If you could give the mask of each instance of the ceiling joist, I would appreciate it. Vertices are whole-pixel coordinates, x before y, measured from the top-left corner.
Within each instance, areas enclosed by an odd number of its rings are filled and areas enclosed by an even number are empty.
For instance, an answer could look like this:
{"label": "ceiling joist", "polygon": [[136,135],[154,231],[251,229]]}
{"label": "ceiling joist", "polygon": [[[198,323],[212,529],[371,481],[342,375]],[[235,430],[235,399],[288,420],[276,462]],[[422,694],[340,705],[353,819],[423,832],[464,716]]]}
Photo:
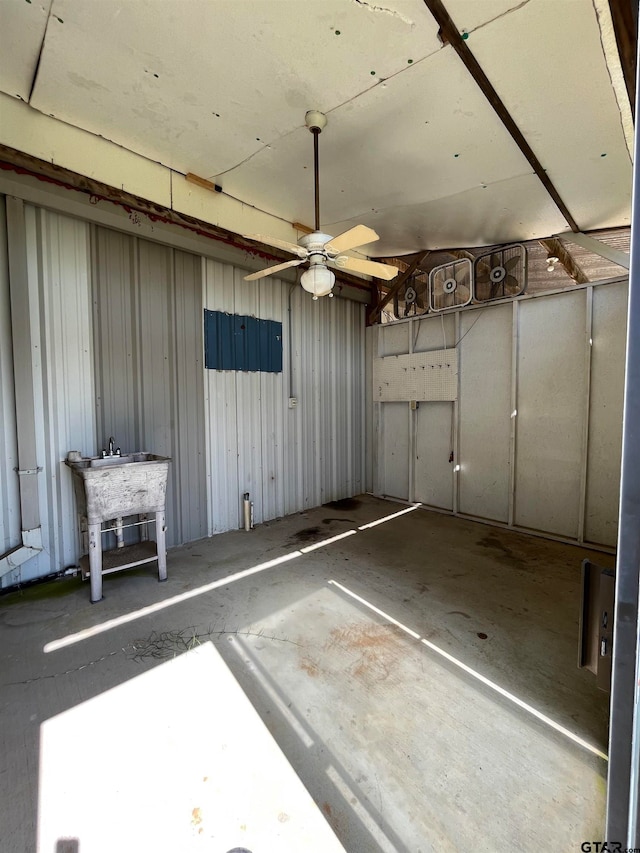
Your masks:
{"label": "ceiling joist", "polygon": [[582,284],[587,283],[589,279],[563,243],[558,238],[551,238],[539,241],[541,246],[548,251],[550,257],[556,257],[567,273],[577,284]]}

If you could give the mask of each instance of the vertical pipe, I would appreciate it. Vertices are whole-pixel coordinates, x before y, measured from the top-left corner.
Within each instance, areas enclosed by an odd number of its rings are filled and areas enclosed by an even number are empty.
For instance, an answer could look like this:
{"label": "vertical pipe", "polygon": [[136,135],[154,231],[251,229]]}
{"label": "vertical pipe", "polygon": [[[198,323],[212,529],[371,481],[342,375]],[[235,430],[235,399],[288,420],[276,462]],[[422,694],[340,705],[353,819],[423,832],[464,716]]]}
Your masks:
{"label": "vertical pipe", "polygon": [[[623,423],[622,466],[616,575],[614,629],[607,798],[606,839],[631,847],[640,846],[640,828],[638,824],[640,760],[640,638],[638,634],[640,571],[640,457],[637,450],[640,444],[640,135],[636,132],[633,172],[629,291]],[[638,113],[640,85],[636,94],[636,117]]]}
{"label": "vertical pipe", "polygon": [[7,228],[13,355],[16,421],[16,428],[18,440],[18,465],[21,519],[22,531],[29,531],[40,527],[38,488],[38,465],[36,445],[36,421],[32,355],[34,348],[32,340],[30,301],[34,298],[29,294],[27,260],[27,241],[23,200],[7,195],[6,202]]}
{"label": "vertical pipe", "polygon": [[98,603],[102,598],[102,555],[101,522],[93,523],[90,522],[88,526],[89,530],[89,559],[90,581],[90,599],[91,603]]}

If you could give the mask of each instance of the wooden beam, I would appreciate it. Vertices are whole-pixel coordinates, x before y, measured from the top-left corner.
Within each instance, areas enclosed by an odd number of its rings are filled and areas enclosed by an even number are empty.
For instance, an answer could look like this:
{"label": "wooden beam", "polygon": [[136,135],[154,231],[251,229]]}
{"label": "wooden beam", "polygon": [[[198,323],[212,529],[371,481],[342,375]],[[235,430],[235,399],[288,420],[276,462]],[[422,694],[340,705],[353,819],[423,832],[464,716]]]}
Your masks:
{"label": "wooden beam", "polygon": [[569,276],[578,284],[583,284],[588,282],[589,280],[585,273],[573,257],[565,245],[558,238],[551,238],[539,241],[540,245],[552,256],[557,257]]}
{"label": "wooden beam", "polygon": [[222,187],[212,182],[193,173],[187,173],[185,177],[186,181],[192,183],[210,191],[219,193],[222,192]]}
{"label": "wooden beam", "polygon": [[[0,143],[0,174],[12,172],[91,197],[94,202],[108,202],[130,213],[134,211],[145,215],[152,222],[160,222],[186,230],[204,238],[216,241],[267,260],[291,260],[291,254],[275,248],[246,240],[236,233],[140,197],[35,157]],[[362,291],[370,291],[369,282],[336,268],[336,280]]]}
{"label": "wooden beam", "polygon": [[370,313],[368,320],[369,324],[373,324],[377,319],[385,305],[392,300],[409,278],[414,274],[416,270],[430,253],[430,249],[418,255],[417,255],[404,272],[400,274],[391,287],[379,300],[377,304]]}
{"label": "wooden beam", "polygon": [[441,0],[424,0],[425,4],[440,27],[440,35],[444,44],[449,44],[455,51],[489,102],[507,130],[573,231],[580,230],[560,195],[504,104],[459,32]]}
{"label": "wooden beam", "polygon": [[295,230],[302,232],[305,234],[309,234],[314,233],[313,229],[300,222],[293,222],[292,225]]}
{"label": "wooden beam", "polygon": [[609,0],[609,5],[617,46],[633,117],[635,120],[636,67],[637,59],[638,17],[638,0]]}

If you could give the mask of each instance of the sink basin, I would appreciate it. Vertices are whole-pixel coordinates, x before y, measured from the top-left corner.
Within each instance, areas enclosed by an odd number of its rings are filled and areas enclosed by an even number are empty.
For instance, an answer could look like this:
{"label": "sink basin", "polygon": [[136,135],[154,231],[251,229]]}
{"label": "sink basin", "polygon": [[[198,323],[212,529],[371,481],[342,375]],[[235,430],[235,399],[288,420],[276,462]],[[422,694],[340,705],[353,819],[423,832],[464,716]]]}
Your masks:
{"label": "sink basin", "polygon": [[164,511],[169,458],[142,451],[113,457],[84,457],[74,454],[65,461],[72,471],[78,514],[86,516],[89,524],[126,516]]}

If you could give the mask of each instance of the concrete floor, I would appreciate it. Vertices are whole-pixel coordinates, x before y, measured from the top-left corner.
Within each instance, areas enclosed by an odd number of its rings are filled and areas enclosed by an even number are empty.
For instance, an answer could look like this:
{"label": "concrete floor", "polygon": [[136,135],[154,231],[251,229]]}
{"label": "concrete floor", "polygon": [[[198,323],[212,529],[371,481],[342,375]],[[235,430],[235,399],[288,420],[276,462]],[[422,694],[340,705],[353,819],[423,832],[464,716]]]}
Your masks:
{"label": "concrete floor", "polygon": [[[592,675],[576,668],[580,563],[588,551],[418,509],[363,529],[357,528],[407,509],[399,504],[366,496],[264,524],[251,533],[233,532],[169,551],[167,584],[157,584],[152,569],[142,568],[105,577],[103,602],[90,606],[88,584],[70,577],[0,598],[0,757],[1,849],[7,853],[91,853],[99,848],[69,831],[72,841],[44,842],[43,815],[55,815],[56,791],[66,809],[99,788],[107,756],[96,745],[117,744],[131,728],[142,738],[151,718],[138,685],[176,664],[171,659],[210,641],[219,651],[348,853],[578,850],[582,841],[602,839],[606,764],[608,696],[596,690]],[[106,802],[102,813],[104,849],[150,853],[170,848],[153,834],[163,809],[182,797],[180,773],[168,778],[166,806],[144,798],[151,779],[134,745],[120,758],[122,777],[140,793],[139,837],[125,831]],[[158,715],[169,713],[202,744],[216,738],[197,695],[165,680]],[[194,836],[194,820],[185,800],[185,842],[174,853],[194,850],[227,853],[211,828]],[[169,741],[159,739],[153,774],[159,774]],[[110,732],[95,709],[109,698]],[[593,553],[594,562],[611,566],[613,558]],[[354,531],[314,550],[311,545]]]}

